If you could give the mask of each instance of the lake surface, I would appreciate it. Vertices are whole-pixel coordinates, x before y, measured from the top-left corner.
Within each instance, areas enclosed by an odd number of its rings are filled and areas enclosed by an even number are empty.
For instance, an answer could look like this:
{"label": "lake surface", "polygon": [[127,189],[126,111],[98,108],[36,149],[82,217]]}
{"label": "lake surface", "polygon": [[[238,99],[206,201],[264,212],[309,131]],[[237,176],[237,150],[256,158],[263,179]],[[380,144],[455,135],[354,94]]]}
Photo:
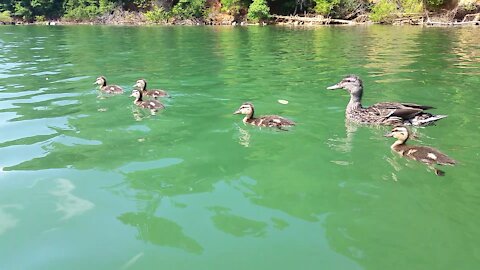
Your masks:
{"label": "lake surface", "polygon": [[[271,27],[128,27],[94,26],[1,26],[0,36],[0,269],[476,269],[480,263],[480,124],[480,36],[478,28],[435,28],[378,26],[362,27],[327,27],[298,29]],[[324,89],[351,73],[361,75],[365,85],[364,106],[381,101],[401,101],[432,105],[434,113],[450,115],[435,126],[415,129],[418,138],[409,143],[436,147],[458,161],[458,166],[444,168],[446,176],[438,177],[424,165],[403,159],[389,149],[393,139],[382,137],[389,129],[345,124],[344,110],[349,98],[345,91],[328,91]],[[288,132],[245,126],[240,115],[231,115],[244,101],[254,102],[257,114],[278,114],[296,121],[298,125]],[[173,98],[163,100],[166,110],[154,116],[135,108],[129,93],[138,78],[146,78],[150,88],[167,89]],[[98,75],[105,75],[110,83],[125,87],[126,94],[111,97],[100,95],[93,83]],[[289,105],[278,104],[277,99],[289,100]]]}

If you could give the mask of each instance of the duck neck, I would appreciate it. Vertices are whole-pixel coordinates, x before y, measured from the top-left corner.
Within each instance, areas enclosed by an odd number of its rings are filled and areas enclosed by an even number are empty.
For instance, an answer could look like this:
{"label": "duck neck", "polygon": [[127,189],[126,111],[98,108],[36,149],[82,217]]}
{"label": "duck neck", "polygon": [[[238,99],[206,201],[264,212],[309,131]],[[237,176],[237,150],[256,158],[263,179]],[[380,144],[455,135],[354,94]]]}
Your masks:
{"label": "duck neck", "polygon": [[391,149],[393,150],[397,150],[403,146],[404,146],[406,141],[407,141],[407,139],[401,140],[403,139],[397,139],[397,141],[396,141],[391,145]]}
{"label": "duck neck", "polygon": [[143,101],[142,96],[143,95],[138,95],[140,96],[136,97],[135,101],[134,99],[134,104],[137,104],[142,102]]}
{"label": "duck neck", "polygon": [[352,111],[357,110],[362,108],[361,101],[362,96],[361,95],[351,94],[350,100],[347,106],[347,111]]}
{"label": "duck neck", "polygon": [[243,118],[243,122],[245,123],[249,122],[254,119],[253,114],[254,116],[254,111],[252,110],[253,111],[249,114],[248,114]]}

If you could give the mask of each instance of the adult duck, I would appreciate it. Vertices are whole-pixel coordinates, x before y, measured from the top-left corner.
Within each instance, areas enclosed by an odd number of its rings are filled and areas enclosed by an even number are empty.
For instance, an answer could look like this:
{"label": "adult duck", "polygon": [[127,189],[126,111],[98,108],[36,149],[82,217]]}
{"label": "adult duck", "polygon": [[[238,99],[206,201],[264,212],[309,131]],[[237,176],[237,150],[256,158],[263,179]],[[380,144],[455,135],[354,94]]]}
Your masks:
{"label": "adult duck", "polygon": [[345,89],[350,93],[350,100],[346,108],[346,118],[351,121],[364,124],[387,125],[403,125],[424,126],[432,124],[438,120],[447,117],[447,115],[434,115],[425,111],[434,107],[409,103],[385,102],[377,103],[369,107],[363,107],[361,101],[363,94],[363,84],[361,79],[355,75],[348,75],[338,83],[327,88],[328,90]]}
{"label": "adult duck", "polygon": [[240,108],[233,113],[236,114],[241,114],[245,115],[242,122],[261,127],[275,127],[283,130],[286,127],[294,126],[295,122],[277,115],[268,115],[257,117],[254,116],[254,108],[253,104],[249,102],[245,102],[239,107]]}
{"label": "adult duck", "polygon": [[145,79],[140,79],[138,80],[137,80],[134,86],[135,87],[136,87],[141,91],[142,91],[143,96],[150,96],[156,99],[156,98],[161,97],[169,97],[168,93],[164,90],[159,89],[147,90],[147,83]]}
{"label": "adult duck", "polygon": [[409,131],[405,126],[400,126],[392,129],[390,133],[386,134],[385,137],[393,137],[397,139],[391,146],[391,149],[396,152],[402,156],[421,162],[428,165],[429,167],[433,169],[436,175],[441,176],[445,175],[445,172],[434,167],[434,165],[455,165],[456,161],[452,159],[438,150],[434,148],[423,146],[412,146],[405,144],[409,137]]}
{"label": "adult duck", "polygon": [[119,94],[123,93],[123,90],[120,86],[116,85],[107,85],[107,81],[105,77],[103,76],[99,76],[101,77],[98,77],[94,83],[94,84],[99,85],[101,91],[106,93],[109,94]]}

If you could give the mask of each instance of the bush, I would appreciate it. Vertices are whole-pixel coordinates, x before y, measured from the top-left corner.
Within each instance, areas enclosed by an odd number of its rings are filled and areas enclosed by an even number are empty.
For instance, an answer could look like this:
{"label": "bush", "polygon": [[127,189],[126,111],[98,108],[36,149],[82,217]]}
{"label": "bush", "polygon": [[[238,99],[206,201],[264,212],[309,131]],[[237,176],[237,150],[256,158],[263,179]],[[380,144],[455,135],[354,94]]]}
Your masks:
{"label": "bush", "polygon": [[408,13],[419,13],[423,11],[423,2],[419,0],[401,0],[401,4],[403,9],[403,12]]}
{"label": "bush", "polygon": [[85,20],[93,19],[101,14],[100,10],[95,6],[82,6],[67,10],[64,17],[67,19],[78,21]]}
{"label": "bush", "polygon": [[146,18],[148,22],[153,23],[159,23],[168,20],[169,16],[168,12],[165,11],[163,7],[155,7],[151,10],[146,12],[145,15]]}
{"label": "bush", "polygon": [[172,9],[172,15],[178,18],[183,19],[197,18],[201,18],[204,16],[206,0],[180,0]]}
{"label": "bush", "polygon": [[[25,20],[31,20],[33,17],[32,11],[28,8],[31,7],[28,5],[28,7],[22,5],[22,2],[18,2],[16,3],[15,4],[15,9],[14,7],[15,12],[14,15],[20,17]],[[25,3],[27,4],[29,3]]]}
{"label": "bush", "polygon": [[35,21],[38,22],[44,22],[46,21],[46,17],[43,15],[39,15],[35,16]]}
{"label": "bush", "polygon": [[250,6],[248,10],[248,14],[247,15],[248,19],[252,20],[257,22],[268,18],[269,16],[270,9],[267,5],[266,0],[254,0]]}
{"label": "bush", "polygon": [[375,22],[389,22],[392,18],[392,13],[396,12],[397,10],[397,5],[389,0],[381,0],[381,1],[377,3],[373,6],[372,11],[370,15],[370,19]]}
{"label": "bush", "polygon": [[221,0],[221,9],[224,13],[225,12],[232,14],[237,14],[240,10],[242,6],[241,5],[241,0]]}
{"label": "bush", "polygon": [[340,0],[314,0],[315,4],[315,9],[314,7],[315,12],[325,16],[329,15],[332,9],[339,4],[340,4]]}
{"label": "bush", "polygon": [[0,22],[9,23],[13,21],[11,17],[11,15],[10,11],[2,11],[4,12],[0,12]]}

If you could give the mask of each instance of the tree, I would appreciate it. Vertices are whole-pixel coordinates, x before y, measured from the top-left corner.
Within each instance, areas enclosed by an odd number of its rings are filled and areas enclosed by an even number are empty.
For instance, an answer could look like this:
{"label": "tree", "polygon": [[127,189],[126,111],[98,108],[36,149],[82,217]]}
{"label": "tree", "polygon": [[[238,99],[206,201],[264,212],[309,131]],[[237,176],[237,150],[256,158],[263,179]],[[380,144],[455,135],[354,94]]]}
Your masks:
{"label": "tree", "polygon": [[250,6],[247,15],[248,19],[255,21],[260,21],[268,18],[269,17],[270,9],[267,4],[265,0],[254,0]]}

